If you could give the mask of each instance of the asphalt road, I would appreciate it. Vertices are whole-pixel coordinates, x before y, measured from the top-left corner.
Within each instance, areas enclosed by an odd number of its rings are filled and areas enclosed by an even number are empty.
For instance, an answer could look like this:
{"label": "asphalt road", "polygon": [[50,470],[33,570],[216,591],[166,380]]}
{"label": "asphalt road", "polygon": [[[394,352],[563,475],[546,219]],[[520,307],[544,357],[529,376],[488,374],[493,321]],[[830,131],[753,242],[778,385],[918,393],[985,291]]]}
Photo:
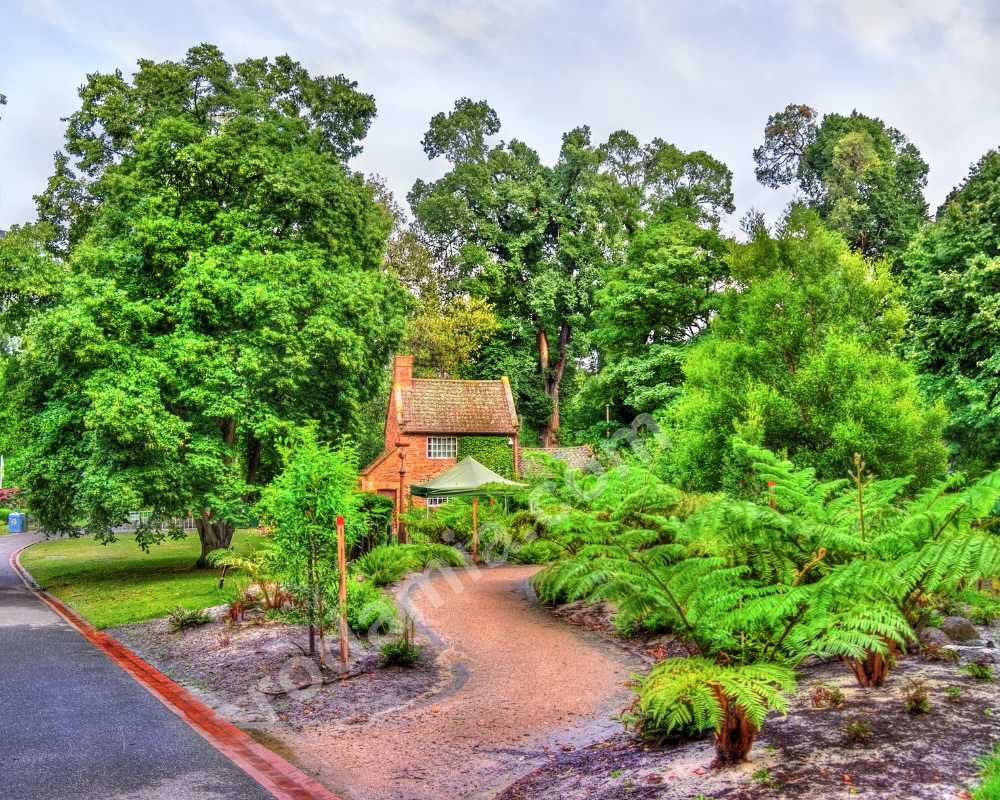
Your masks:
{"label": "asphalt road", "polygon": [[32,540],[33,534],[0,536],[0,798],[6,800],[254,800],[273,797],[35,597],[26,588],[8,564],[10,553]]}

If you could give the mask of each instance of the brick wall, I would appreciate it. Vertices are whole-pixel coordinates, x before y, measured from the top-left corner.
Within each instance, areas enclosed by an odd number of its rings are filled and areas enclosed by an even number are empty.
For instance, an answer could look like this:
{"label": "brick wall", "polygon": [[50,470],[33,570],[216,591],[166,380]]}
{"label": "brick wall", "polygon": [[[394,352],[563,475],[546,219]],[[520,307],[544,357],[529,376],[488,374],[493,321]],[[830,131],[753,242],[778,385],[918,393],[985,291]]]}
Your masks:
{"label": "brick wall", "polygon": [[[406,470],[405,487],[425,482],[456,463],[455,459],[436,458],[432,459],[427,457],[427,437],[423,435],[403,435],[397,440],[408,444],[405,448],[405,464]],[[368,475],[364,476],[361,488],[368,491],[395,490],[399,488],[399,477],[400,459],[398,455],[398,448],[393,448],[389,456],[382,460]],[[414,504],[424,505],[423,499],[415,497],[411,499]],[[409,492],[403,492],[405,497]]]}

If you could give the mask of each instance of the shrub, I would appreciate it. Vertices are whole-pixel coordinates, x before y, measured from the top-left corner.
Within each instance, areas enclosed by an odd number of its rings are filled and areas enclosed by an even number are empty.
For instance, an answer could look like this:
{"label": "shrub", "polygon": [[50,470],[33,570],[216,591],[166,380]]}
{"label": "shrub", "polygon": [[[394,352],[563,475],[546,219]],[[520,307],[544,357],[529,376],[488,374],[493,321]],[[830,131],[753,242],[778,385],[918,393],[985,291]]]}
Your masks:
{"label": "shrub", "polygon": [[[266,540],[259,548],[249,555],[243,555],[230,549],[221,549],[210,552],[205,558],[211,566],[232,570],[238,570],[248,577],[252,586],[257,587],[264,610],[281,610],[292,601],[292,596],[275,577],[277,554],[272,543]],[[246,604],[250,597],[247,587],[242,587],[238,590],[236,599]]]}
{"label": "shrub", "polygon": [[168,623],[171,631],[176,633],[189,628],[206,624],[210,622],[211,618],[205,610],[189,610],[183,607],[179,606],[168,615]]}
{"label": "shrub", "polygon": [[419,658],[425,647],[414,643],[413,620],[407,620],[402,635],[382,645],[380,649],[380,662],[382,666],[400,666],[405,667],[412,666]]}
{"label": "shrub", "polygon": [[360,494],[358,512],[364,519],[364,529],[354,543],[349,556],[353,558],[364,554],[376,547],[388,543],[394,510],[393,500],[381,494],[365,492]]}
{"label": "shrub", "polygon": [[666,735],[711,727],[716,731],[717,758],[720,763],[733,763],[744,760],[767,714],[773,710],[787,712],[787,701],[783,694],[794,687],[794,673],[788,668],[773,664],[750,664],[739,666],[725,666],[704,658],[669,658],[657,664],[637,686],[638,702],[635,711]]}
{"label": "shrub", "polygon": [[354,571],[364,575],[377,586],[386,586],[399,580],[408,573],[418,571],[432,565],[462,566],[465,562],[463,555],[454,548],[447,545],[430,543],[422,544],[383,545],[375,548],[352,563]]}
{"label": "shrub", "polygon": [[959,660],[959,654],[955,649],[937,642],[929,642],[921,648],[921,656],[925,661],[955,663]]}
{"label": "shrub", "polygon": [[907,679],[904,689],[903,700],[904,707],[908,713],[915,714],[925,714],[930,712],[930,701],[926,681],[922,678],[916,677],[912,677]]}
{"label": "shrub", "polygon": [[963,686],[953,685],[946,688],[946,696],[949,702],[956,703],[961,702],[963,695]]}
{"label": "shrub", "polygon": [[870,723],[864,717],[855,717],[847,722],[844,729],[846,738],[849,743],[866,746],[872,743],[874,739],[874,732]]}
{"label": "shrub", "polygon": [[971,662],[961,667],[961,670],[974,679],[989,682],[994,681],[994,670],[993,665],[975,662]]}
{"label": "shrub", "polygon": [[699,724],[695,719],[692,711],[690,722],[678,724],[644,708],[641,703],[641,698],[637,696],[628,708],[624,710],[618,719],[626,729],[630,730],[642,739],[657,746],[701,738],[713,730],[712,723]]}
{"label": "shrub", "polygon": [[844,695],[841,689],[835,685],[827,684],[820,684],[814,687],[811,696],[811,704],[814,709],[822,709],[829,708],[838,709],[842,707],[844,703]]}
{"label": "shrub", "polygon": [[993,753],[983,758],[980,763],[981,770],[980,775],[982,782],[973,792],[973,800],[1000,800],[1000,746]]}
{"label": "shrub", "polygon": [[[397,625],[397,609],[392,599],[380,590],[370,581],[352,577],[348,582],[347,613],[348,624],[352,631],[360,635],[366,635],[370,633],[386,633]],[[330,608],[337,608],[331,601]]]}
{"label": "shrub", "polygon": [[967,604],[966,614],[971,621],[980,625],[990,625],[1000,617],[1000,599],[990,593],[979,591],[968,590],[959,594],[959,600]]}

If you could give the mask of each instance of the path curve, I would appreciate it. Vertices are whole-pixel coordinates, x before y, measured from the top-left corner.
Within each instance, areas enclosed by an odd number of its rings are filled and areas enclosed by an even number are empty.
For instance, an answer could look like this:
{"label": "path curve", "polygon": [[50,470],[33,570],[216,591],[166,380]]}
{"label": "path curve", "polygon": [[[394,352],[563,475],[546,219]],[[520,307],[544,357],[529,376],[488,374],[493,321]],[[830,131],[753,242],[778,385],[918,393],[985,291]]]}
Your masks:
{"label": "path curve", "polygon": [[614,718],[632,697],[625,683],[640,665],[613,644],[556,619],[534,602],[527,580],[539,567],[503,567],[457,571],[422,582],[408,594],[421,621],[446,647],[445,655],[459,679],[430,701],[404,711],[380,717],[367,726],[353,726],[339,730],[308,729],[287,740],[297,756],[334,790],[356,800],[429,800],[487,797],[545,760],[548,751],[582,746],[604,738],[621,727]]}

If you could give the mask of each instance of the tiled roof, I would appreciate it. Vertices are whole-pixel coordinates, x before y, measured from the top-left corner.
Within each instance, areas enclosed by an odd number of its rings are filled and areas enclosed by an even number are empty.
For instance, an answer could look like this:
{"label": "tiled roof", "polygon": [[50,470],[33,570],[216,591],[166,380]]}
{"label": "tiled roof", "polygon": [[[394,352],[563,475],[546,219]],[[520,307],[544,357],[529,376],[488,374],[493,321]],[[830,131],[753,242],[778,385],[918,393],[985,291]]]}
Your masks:
{"label": "tiled roof", "polygon": [[521,453],[521,462],[519,466],[522,473],[530,475],[544,475],[545,469],[538,460],[525,457],[535,453],[544,453],[554,458],[565,462],[571,467],[582,470],[588,470],[597,464],[592,448],[588,445],[569,447],[535,448],[522,448]]}
{"label": "tiled roof", "polygon": [[411,433],[486,434],[514,434],[517,429],[516,413],[509,383],[504,380],[476,381],[432,379],[413,379],[411,387],[402,389],[402,431]]}

